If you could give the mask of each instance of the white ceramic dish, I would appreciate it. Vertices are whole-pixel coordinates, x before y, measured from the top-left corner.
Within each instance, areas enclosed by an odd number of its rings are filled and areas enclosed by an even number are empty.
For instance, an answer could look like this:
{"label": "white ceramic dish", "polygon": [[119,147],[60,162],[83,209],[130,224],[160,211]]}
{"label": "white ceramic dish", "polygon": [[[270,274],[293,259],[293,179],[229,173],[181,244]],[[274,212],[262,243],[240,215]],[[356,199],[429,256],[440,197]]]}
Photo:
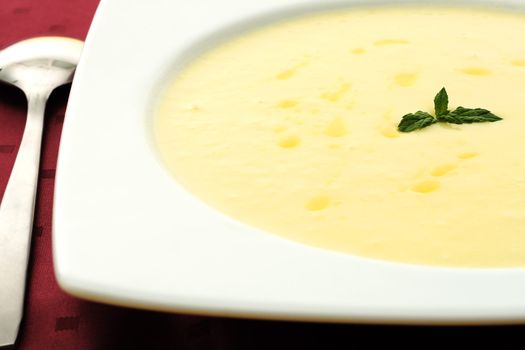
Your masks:
{"label": "white ceramic dish", "polygon": [[[162,0],[147,1],[104,0],[101,4],[89,34],[70,98],[59,157],[54,209],[54,255],[56,272],[60,285],[69,293],[87,299],[141,308],[218,315],[299,320],[402,323],[505,323],[525,321],[525,269],[460,269],[434,268],[376,261],[309,247],[242,225],[224,216],[187,192],[172,179],[158,158],[151,136],[151,119],[159,91],[175,68],[218,40],[269,20],[316,9],[361,4],[365,2],[313,0],[194,0],[189,2]],[[497,1],[500,6],[520,6],[521,1]]]}

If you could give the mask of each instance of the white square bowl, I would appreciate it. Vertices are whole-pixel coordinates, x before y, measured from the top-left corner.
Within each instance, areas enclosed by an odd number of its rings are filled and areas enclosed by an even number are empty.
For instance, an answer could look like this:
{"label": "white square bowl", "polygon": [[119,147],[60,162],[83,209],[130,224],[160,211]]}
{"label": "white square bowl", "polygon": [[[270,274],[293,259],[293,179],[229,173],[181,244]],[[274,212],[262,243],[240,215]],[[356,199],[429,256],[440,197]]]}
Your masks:
{"label": "white square bowl", "polygon": [[[204,0],[182,1],[158,0],[147,1],[103,0],[91,28],[73,86],[62,137],[55,192],[53,245],[56,274],[62,288],[73,295],[96,301],[148,309],[202,314],[277,319],[354,322],[461,324],[466,323],[505,323],[525,321],[525,269],[464,269],[436,268],[377,261],[305,246],[243,225],[225,216],[194,197],[174,181],[162,164],[153,143],[151,121],[159,92],[177,67],[220,40],[271,20],[318,9],[368,4],[372,1],[288,0]],[[520,7],[520,1],[498,1],[499,5]],[[438,3],[458,3],[452,0]]]}

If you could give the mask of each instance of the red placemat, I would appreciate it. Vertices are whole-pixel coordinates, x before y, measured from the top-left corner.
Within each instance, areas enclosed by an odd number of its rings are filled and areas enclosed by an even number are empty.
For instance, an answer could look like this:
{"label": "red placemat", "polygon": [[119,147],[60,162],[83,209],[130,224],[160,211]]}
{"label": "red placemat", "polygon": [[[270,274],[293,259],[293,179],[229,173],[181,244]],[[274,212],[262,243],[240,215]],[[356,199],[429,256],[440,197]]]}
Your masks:
{"label": "red placemat", "polygon": [[[57,90],[51,97],[47,110],[33,237],[25,315],[17,348],[27,350],[60,349],[250,349],[355,348],[359,349],[401,345],[405,348],[455,348],[460,346],[502,349],[520,349],[524,347],[521,340],[525,330],[523,326],[503,327],[440,328],[434,327],[399,327],[278,322],[226,319],[149,312],[102,305],[79,300],[63,293],[57,285],[53,272],[51,248],[51,220],[55,167],[68,90],[66,86]],[[99,0],[0,0],[0,48],[19,40],[38,35],[63,35],[84,39]],[[25,121],[25,101],[22,93],[13,88],[0,85],[0,195],[4,190],[17,152]]]}

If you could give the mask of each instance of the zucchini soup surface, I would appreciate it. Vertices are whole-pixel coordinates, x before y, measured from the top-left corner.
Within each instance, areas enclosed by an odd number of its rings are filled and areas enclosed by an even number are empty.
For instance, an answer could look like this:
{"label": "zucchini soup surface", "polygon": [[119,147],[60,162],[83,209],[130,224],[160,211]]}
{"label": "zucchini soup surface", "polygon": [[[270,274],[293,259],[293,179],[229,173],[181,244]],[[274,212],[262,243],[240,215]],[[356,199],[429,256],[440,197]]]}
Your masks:
{"label": "zucchini soup surface", "polygon": [[[155,139],[162,158],[175,179],[198,197],[233,218],[271,233],[310,245],[371,258],[419,264],[464,267],[525,267],[525,43],[525,15],[502,11],[437,7],[385,7],[344,10],[307,15],[272,24],[232,39],[203,54],[180,72],[163,93],[154,123]],[[462,124],[441,123],[409,133],[399,133],[397,126],[403,115],[420,110],[433,114],[433,96],[444,86],[450,95],[450,110],[459,106],[487,108],[504,119],[496,123]]]}

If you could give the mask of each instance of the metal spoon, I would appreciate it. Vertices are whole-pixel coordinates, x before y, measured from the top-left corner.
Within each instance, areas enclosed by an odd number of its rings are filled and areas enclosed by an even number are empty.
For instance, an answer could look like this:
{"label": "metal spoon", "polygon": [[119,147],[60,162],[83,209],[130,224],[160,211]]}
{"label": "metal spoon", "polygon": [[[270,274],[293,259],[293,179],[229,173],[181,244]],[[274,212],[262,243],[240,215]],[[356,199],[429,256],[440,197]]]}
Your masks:
{"label": "metal spoon", "polygon": [[45,106],[49,96],[54,89],[64,84],[71,82],[83,45],[79,40],[60,37],[42,37],[22,41],[8,47],[0,52],[0,81],[16,86],[25,93],[28,103],[28,111],[25,129],[16,160],[0,206],[0,346],[11,345],[15,343],[22,316],[27,266],[29,255],[39,165]]}

